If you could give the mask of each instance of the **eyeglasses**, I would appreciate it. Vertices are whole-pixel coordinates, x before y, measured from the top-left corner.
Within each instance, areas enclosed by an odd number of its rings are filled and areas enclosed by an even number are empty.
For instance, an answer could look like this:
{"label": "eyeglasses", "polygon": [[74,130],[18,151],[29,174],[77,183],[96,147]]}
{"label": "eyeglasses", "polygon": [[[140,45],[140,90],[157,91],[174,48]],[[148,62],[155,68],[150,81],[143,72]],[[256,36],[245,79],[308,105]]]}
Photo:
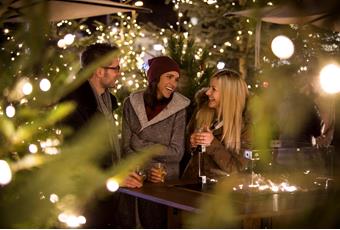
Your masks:
{"label": "eyeglasses", "polygon": [[120,66],[119,65],[117,66],[113,67],[107,66],[101,68],[107,69],[116,70],[118,73],[120,70]]}

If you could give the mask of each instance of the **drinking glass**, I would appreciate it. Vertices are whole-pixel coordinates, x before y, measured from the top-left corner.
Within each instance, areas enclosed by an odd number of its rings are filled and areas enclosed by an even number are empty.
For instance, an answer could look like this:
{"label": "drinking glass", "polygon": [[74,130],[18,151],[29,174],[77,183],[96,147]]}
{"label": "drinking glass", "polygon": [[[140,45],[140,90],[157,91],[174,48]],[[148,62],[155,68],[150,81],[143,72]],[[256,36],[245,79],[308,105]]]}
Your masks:
{"label": "drinking glass", "polygon": [[147,174],[145,170],[146,169],[141,168],[143,167],[137,166],[135,170],[135,171],[141,178],[141,179],[143,183],[145,179],[146,181],[147,175]]}
{"label": "drinking glass", "polygon": [[152,166],[156,169],[158,170],[158,172],[161,176],[161,182],[164,182],[165,181],[165,177],[167,174],[166,167],[164,163],[160,162],[156,162],[155,164],[154,162]]}

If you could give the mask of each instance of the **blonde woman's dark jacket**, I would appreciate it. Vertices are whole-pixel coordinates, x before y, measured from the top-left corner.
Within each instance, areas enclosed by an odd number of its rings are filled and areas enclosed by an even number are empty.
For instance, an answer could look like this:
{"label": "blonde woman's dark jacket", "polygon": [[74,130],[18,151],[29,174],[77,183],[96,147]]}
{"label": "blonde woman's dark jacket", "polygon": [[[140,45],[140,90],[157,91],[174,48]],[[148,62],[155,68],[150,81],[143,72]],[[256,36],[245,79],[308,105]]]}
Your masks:
{"label": "blonde woman's dark jacket", "polygon": [[143,96],[144,91],[138,91],[140,92],[133,93],[124,101],[123,112],[122,137],[123,145],[123,157],[143,148],[155,144],[160,144],[166,147],[166,151],[159,157],[163,160],[165,160],[167,168],[167,179],[174,179],[179,177],[179,163],[184,153],[186,117],[186,112],[185,108],[190,104],[190,100],[178,93],[174,92],[172,99],[169,103],[159,114],[149,121],[147,117]]}
{"label": "blonde woman's dark jacket", "polygon": [[[206,146],[206,153],[203,154],[202,161],[202,175],[205,175],[210,178],[216,178],[227,175],[232,173],[239,172],[245,169],[248,160],[244,158],[242,150],[250,148],[250,120],[248,116],[244,116],[243,123],[241,131],[241,150],[238,154],[236,151],[230,150],[225,148],[224,144],[221,140],[223,133],[223,127],[213,130],[214,138],[210,146]],[[194,153],[191,158],[183,174],[183,178],[191,178],[193,179],[198,178],[198,154]],[[193,133],[195,129],[194,124],[196,122],[190,122],[188,126],[188,131],[189,135]],[[191,136],[188,136],[189,140]]]}

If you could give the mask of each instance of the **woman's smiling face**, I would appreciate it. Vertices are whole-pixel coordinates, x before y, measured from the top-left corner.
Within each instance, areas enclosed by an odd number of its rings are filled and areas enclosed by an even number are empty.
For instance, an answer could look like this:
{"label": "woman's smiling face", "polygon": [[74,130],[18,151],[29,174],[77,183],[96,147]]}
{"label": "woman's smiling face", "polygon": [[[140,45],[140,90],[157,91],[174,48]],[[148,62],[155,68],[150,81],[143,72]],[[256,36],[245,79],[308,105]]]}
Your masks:
{"label": "woman's smiling face", "polygon": [[209,98],[209,101],[208,106],[211,108],[218,109],[218,108],[220,104],[220,99],[221,93],[218,86],[218,79],[216,78],[212,78],[210,81],[209,89],[207,90],[206,94]]}
{"label": "woman's smiling face", "polygon": [[157,99],[165,98],[169,98],[175,90],[176,90],[179,79],[179,73],[176,71],[168,71],[170,72],[163,73],[160,77],[159,84],[158,82],[157,89]]}

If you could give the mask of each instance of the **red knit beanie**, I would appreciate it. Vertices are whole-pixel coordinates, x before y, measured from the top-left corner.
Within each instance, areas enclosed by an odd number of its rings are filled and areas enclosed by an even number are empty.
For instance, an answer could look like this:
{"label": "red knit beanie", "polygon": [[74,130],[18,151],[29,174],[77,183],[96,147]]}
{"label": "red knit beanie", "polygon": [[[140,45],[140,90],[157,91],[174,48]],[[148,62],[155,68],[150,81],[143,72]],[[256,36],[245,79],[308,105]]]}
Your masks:
{"label": "red knit beanie", "polygon": [[154,82],[158,82],[161,75],[167,72],[174,71],[180,73],[180,69],[178,65],[175,61],[170,58],[166,56],[160,56],[148,60],[149,69],[148,69],[147,73],[148,81],[149,83]]}

